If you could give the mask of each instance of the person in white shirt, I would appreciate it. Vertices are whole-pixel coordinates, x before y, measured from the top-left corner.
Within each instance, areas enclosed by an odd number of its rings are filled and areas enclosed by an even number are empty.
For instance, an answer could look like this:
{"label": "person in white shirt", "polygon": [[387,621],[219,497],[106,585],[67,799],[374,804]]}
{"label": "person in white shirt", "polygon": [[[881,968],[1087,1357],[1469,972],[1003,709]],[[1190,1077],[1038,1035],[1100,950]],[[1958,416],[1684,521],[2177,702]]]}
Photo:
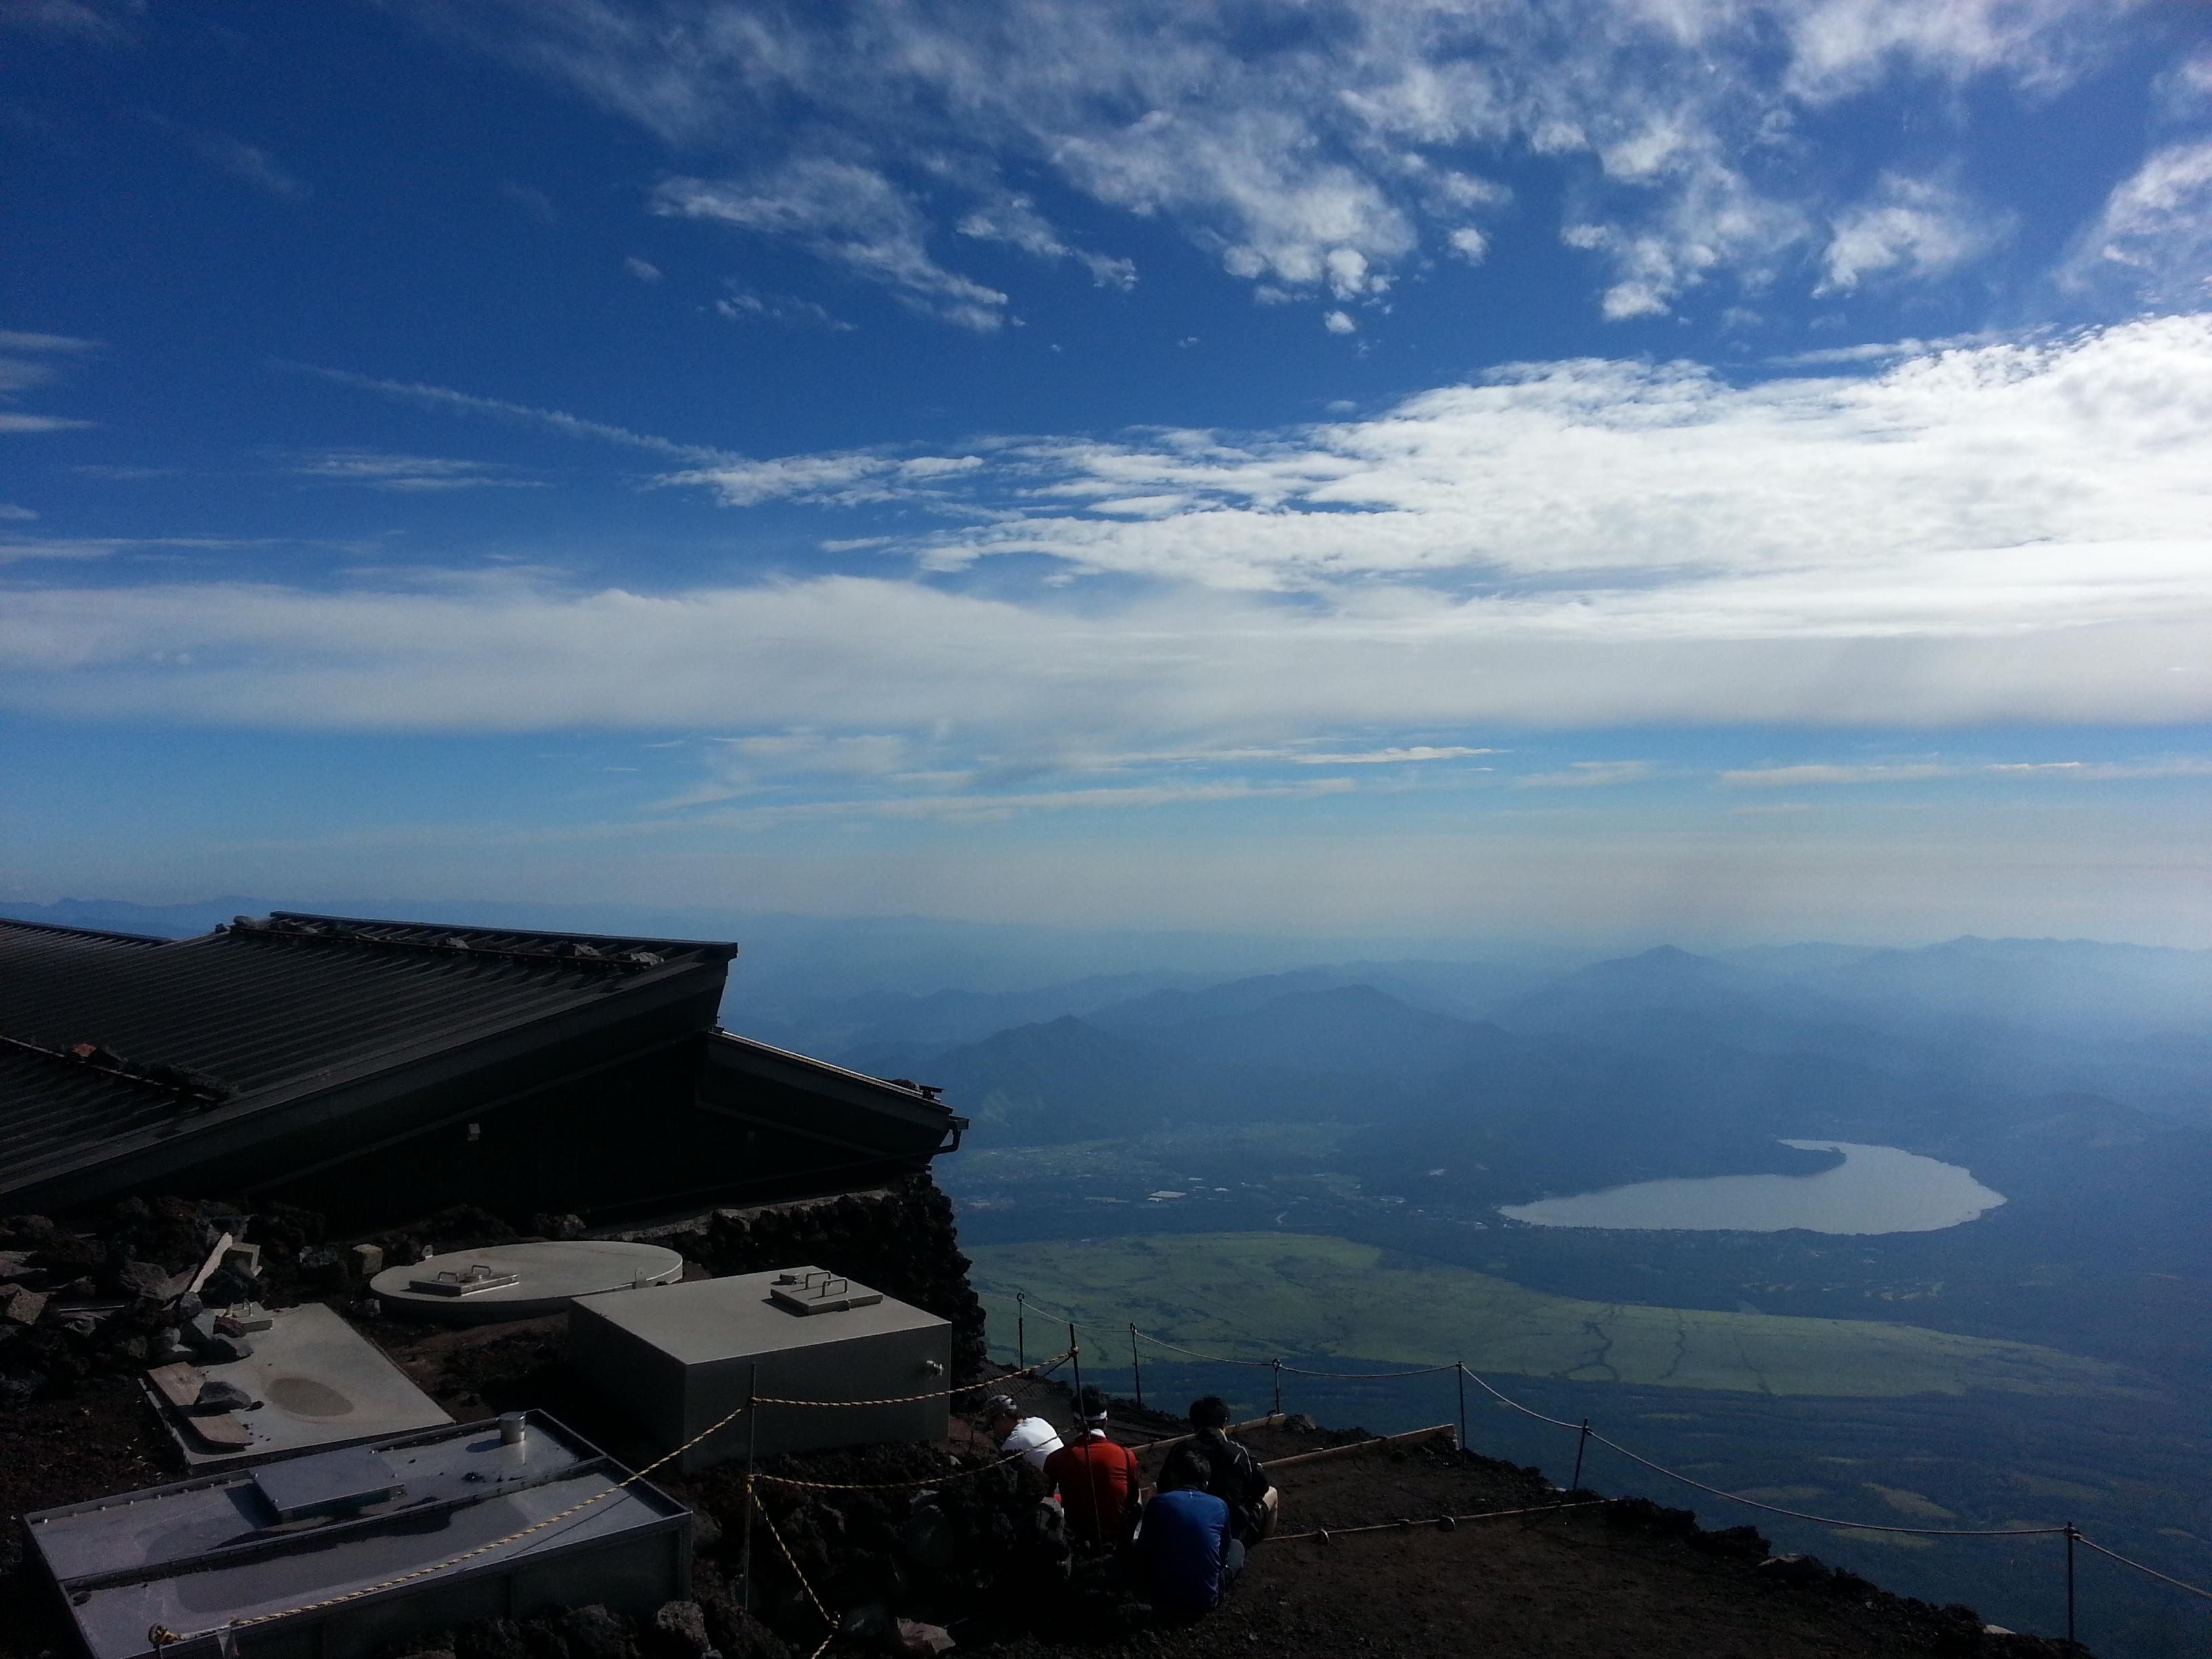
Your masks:
{"label": "person in white shirt", "polygon": [[988,1397],[981,1411],[986,1432],[1005,1455],[1020,1454],[1027,1468],[1041,1473],[1046,1459],[1063,1444],[1060,1434],[1048,1421],[1040,1417],[1025,1416],[1011,1396],[1000,1393]]}

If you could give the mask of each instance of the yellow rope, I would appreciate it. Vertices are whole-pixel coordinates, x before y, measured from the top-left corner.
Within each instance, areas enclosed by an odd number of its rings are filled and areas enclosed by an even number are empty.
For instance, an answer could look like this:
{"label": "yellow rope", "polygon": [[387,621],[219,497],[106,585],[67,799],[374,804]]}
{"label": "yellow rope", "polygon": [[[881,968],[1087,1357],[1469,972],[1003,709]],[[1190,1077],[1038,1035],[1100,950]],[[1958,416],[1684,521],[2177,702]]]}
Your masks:
{"label": "yellow rope", "polygon": [[1073,1356],[1073,1348],[1051,1359],[1043,1361],[999,1378],[915,1395],[884,1399],[847,1400],[804,1400],[757,1395],[756,1403],[766,1405],[826,1407],[885,1406],[924,1401],[979,1390],[995,1383],[1048,1370]]}
{"label": "yellow rope", "polygon": [[747,1488],[748,1499],[759,1511],[780,1551],[817,1613],[835,1630],[837,1622],[816,1594],[775,1525],[765,1505],[762,1504],[749,1480]]}
{"label": "yellow rope", "polygon": [[868,1491],[902,1490],[975,1476],[1020,1460],[1027,1453],[1017,1452],[992,1462],[966,1470],[955,1469],[945,1474],[882,1483],[836,1483],[805,1480],[769,1474],[758,1474],[754,1479],[782,1486],[816,1490],[842,1491]]}

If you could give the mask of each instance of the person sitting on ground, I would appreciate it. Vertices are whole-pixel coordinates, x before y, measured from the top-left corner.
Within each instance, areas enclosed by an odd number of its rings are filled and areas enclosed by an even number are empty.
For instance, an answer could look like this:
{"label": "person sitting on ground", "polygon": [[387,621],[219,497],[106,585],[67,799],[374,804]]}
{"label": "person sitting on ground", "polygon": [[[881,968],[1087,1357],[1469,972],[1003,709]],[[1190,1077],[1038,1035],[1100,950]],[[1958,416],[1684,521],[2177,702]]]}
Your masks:
{"label": "person sitting on ground", "polygon": [[1204,1457],[1211,1471],[1208,1490],[1228,1504],[1232,1534],[1248,1548],[1273,1533],[1279,1497],[1262,1466],[1247,1448],[1228,1437],[1226,1431],[1231,1415],[1227,1403],[1218,1396],[1205,1396],[1190,1403],[1188,1416],[1196,1431],[1188,1444]]}
{"label": "person sitting on ground", "polygon": [[1204,1453],[1188,1443],[1172,1452],[1160,1474],[1157,1494],[1144,1506],[1136,1549],[1154,1608],[1171,1617],[1195,1617],[1214,1609],[1244,1565],[1246,1547],[1231,1534],[1230,1505],[1207,1490],[1212,1470]]}
{"label": "person sitting on ground", "polygon": [[1102,1391],[1088,1385],[1082,1389],[1077,1402],[1081,1427],[1070,1441],[1049,1455],[1044,1465],[1045,1481],[1060,1495],[1071,1534],[1084,1542],[1112,1546],[1126,1542],[1135,1522],[1140,1477],[1134,1454],[1106,1437],[1107,1405]]}
{"label": "person sitting on ground", "polygon": [[1041,1474],[1050,1454],[1060,1449],[1063,1443],[1058,1431],[1044,1418],[1024,1414],[1014,1400],[1006,1394],[994,1394],[985,1401],[981,1413],[986,1433],[1004,1456],[1020,1454],[1026,1469]]}

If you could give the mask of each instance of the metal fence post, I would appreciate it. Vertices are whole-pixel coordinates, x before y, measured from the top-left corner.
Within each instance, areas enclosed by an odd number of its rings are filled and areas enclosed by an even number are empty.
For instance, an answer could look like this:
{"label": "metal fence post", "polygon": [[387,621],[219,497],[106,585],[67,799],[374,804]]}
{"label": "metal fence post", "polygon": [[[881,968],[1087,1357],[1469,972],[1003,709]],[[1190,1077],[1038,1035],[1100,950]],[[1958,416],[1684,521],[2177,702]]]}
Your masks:
{"label": "metal fence post", "polygon": [[2066,1601],[2067,1643],[2069,1649],[2076,1648],[2075,1552],[2076,1529],[2069,1519],[2064,1528],[2066,1551]]}
{"label": "metal fence post", "polygon": [[1468,1449],[1468,1439],[1466,1400],[1466,1370],[1463,1362],[1455,1362],[1455,1370],[1458,1399],[1459,1449],[1464,1453]]}
{"label": "metal fence post", "polygon": [[1026,1370],[1025,1350],[1025,1292],[1018,1290],[1015,1296],[1017,1305],[1017,1346],[1018,1370]]}
{"label": "metal fence post", "polygon": [[1578,1433],[1577,1449],[1574,1466],[1574,1471],[1569,1488],[1570,1492],[1582,1489],[1580,1478],[1583,1467],[1584,1453],[1590,1431],[1589,1419],[1582,1419]]}
{"label": "metal fence post", "polygon": [[1133,1322],[1128,1327],[1132,1359],[1133,1380],[1135,1403],[1139,1410],[1144,1409],[1140,1364],[1136,1328]]}
{"label": "metal fence post", "polygon": [[1273,1361],[1273,1415],[1279,1417],[1282,1416],[1282,1362],[1279,1357]]}

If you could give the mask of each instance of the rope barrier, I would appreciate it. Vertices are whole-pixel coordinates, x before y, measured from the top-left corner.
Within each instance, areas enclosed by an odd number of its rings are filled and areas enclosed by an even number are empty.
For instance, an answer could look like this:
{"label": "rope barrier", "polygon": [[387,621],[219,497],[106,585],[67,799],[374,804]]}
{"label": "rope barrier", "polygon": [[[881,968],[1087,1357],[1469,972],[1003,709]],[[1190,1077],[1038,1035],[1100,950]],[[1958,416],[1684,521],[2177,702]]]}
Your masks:
{"label": "rope barrier", "polygon": [[1983,1537],[2056,1535],[2071,1530],[2065,1526],[1998,1528],[1943,1528],[1905,1527],[1851,1521],[1787,1510],[1714,1487],[1645,1459],[1592,1429],[1589,1437],[1646,1468],[1708,1493],[1760,1510],[1824,1525],[1860,1531],[1934,1536]]}
{"label": "rope barrier", "polygon": [[2179,1580],[2099,1545],[2075,1528],[2072,1534],[2075,1541],[2097,1553],[2193,1595],[2212,1601],[2212,1591]]}
{"label": "rope barrier", "polygon": [[1457,1369],[1452,1364],[1436,1365],[1410,1370],[1381,1372],[1352,1373],[1313,1370],[1273,1360],[1246,1360],[1205,1354],[1131,1328],[1133,1334],[1155,1346],[1211,1363],[1277,1370],[1285,1374],[1340,1381],[1357,1380],[1389,1380],[1443,1373]]}
{"label": "rope barrier", "polygon": [[[1571,1510],[1601,1506],[1612,1500],[1595,1499],[1565,1504],[1552,1504],[1456,1516],[1449,1515],[1437,1516],[1425,1523],[1443,1530],[1451,1530],[1460,1524],[1480,1520],[1532,1515],[1551,1515]],[[1406,1517],[1394,1521],[1350,1527],[1310,1529],[1305,1532],[1276,1534],[1271,1541],[1284,1542],[1312,1539],[1327,1544],[1340,1537],[1378,1531],[1403,1531],[1420,1523]]]}
{"label": "rope barrier", "polygon": [[838,1620],[830,1613],[800,1568],[764,1505],[761,1504],[749,1477],[747,1486],[748,1503],[759,1510],[763,1520],[807,1598],[830,1629],[810,1656],[810,1659],[818,1659],[838,1633]]}
{"label": "rope barrier", "polygon": [[762,1405],[824,1407],[887,1406],[918,1402],[979,1391],[995,1382],[1030,1373],[1041,1377],[1073,1356],[1072,1349],[1048,1361],[1042,1361],[1020,1371],[1009,1372],[1005,1376],[914,1395],[892,1398],[855,1400],[807,1400],[757,1395],[756,1403]]}
{"label": "rope barrier", "polygon": [[[1462,1364],[1431,1366],[1392,1372],[1348,1373],[1320,1371],[1290,1365],[1279,1359],[1245,1359],[1204,1353],[1130,1326],[1130,1334],[1163,1349],[1207,1363],[1237,1366],[1334,1381],[1391,1380],[1456,1371],[1463,1381],[1470,1380],[1500,1403],[1530,1419],[1594,1439],[1650,1471],[1727,1501],[1793,1519],[1851,1531],[1936,1537],[2024,1537],[2065,1535],[2102,1555],[2192,1595],[2212,1601],[2212,1592],[2163,1573],[2094,1542],[2070,1524],[2030,1528],[1972,1528],[1909,1527],[1849,1520],[1792,1510],[1724,1491],[1650,1460],[1590,1428],[1586,1419],[1578,1423],[1550,1416],[1516,1401]],[[1344,1531],[1384,1529],[1401,1524],[1395,1522]]]}
{"label": "rope barrier", "polygon": [[977,1476],[1021,1460],[1027,1453],[1017,1452],[977,1468],[910,1480],[876,1483],[839,1483],[807,1480],[769,1474],[757,1474],[755,1480],[796,1488],[833,1491],[879,1491],[908,1489]]}

